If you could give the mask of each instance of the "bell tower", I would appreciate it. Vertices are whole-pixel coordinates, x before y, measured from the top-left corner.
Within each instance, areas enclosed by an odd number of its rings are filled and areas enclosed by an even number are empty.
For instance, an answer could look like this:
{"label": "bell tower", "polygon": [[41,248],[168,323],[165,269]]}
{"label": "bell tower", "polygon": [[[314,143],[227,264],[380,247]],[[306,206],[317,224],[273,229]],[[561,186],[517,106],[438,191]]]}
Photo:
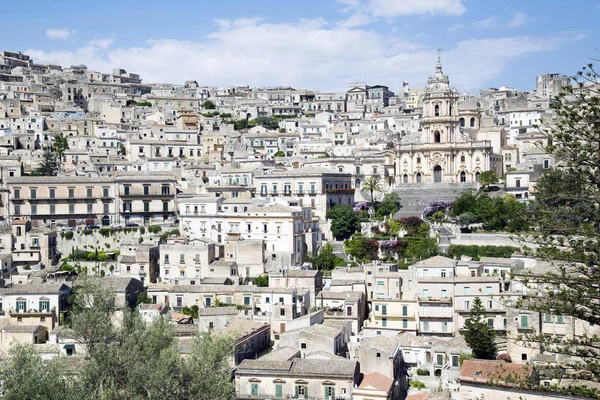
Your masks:
{"label": "bell tower", "polygon": [[423,97],[423,120],[422,125],[427,143],[452,143],[460,140],[459,130],[458,103],[459,96],[457,90],[450,87],[448,75],[444,75],[441,60],[441,56],[439,53],[434,76],[429,76],[428,84]]}

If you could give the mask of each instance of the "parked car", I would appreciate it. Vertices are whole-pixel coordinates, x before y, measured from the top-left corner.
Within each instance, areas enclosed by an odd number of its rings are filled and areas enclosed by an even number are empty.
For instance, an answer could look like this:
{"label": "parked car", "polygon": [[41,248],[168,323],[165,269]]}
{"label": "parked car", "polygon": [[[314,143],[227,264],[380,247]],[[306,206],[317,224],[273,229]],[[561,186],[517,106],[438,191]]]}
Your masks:
{"label": "parked car", "polygon": [[93,224],[95,225],[88,225],[84,228],[87,230],[92,229],[100,229],[100,226],[98,225]]}
{"label": "parked car", "polygon": [[128,223],[127,222],[126,227],[137,227],[140,225],[136,223]]}
{"label": "parked car", "polygon": [[62,229],[63,233],[65,231],[72,231],[75,229],[72,227],[66,226],[68,227],[63,227]]}

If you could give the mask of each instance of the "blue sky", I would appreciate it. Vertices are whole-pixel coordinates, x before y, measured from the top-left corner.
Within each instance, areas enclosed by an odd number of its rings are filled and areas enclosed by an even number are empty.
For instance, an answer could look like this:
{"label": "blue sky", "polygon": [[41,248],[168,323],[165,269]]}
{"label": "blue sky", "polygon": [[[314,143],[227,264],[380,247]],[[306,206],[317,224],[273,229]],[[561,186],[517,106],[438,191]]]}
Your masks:
{"label": "blue sky", "polygon": [[413,88],[423,86],[434,68],[438,48],[442,49],[444,69],[457,89],[476,92],[481,88],[507,86],[528,90],[534,87],[536,74],[556,72],[572,75],[592,57],[600,57],[596,38],[600,37],[600,0],[302,0],[236,0],[206,1],[104,0],[95,2],[63,0],[51,6],[45,0],[12,3],[10,16],[4,18],[0,48],[27,52],[38,62],[51,62],[63,65],[86,64],[90,68],[105,72],[117,67],[141,74],[144,81],[181,83],[190,78],[203,85],[247,84],[253,86],[290,85],[294,87],[318,90],[344,90],[349,82],[365,81],[371,84],[385,84],[397,92],[407,80]]}

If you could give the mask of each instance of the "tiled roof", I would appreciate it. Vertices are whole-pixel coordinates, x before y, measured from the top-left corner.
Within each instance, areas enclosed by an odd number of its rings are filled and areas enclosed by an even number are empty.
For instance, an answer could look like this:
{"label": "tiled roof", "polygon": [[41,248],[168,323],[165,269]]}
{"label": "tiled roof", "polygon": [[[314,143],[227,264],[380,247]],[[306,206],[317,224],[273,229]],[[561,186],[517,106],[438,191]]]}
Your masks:
{"label": "tiled roof", "polygon": [[43,326],[39,325],[7,325],[2,328],[2,330],[8,333],[33,333],[39,329],[40,328],[44,328]]}
{"label": "tiled roof", "polygon": [[230,306],[226,307],[217,307],[199,308],[198,312],[198,316],[209,316],[232,315],[237,315],[238,311],[236,306]]}
{"label": "tiled roof", "polygon": [[68,285],[61,283],[46,283],[44,284],[17,284],[7,288],[5,293],[6,295],[17,294],[58,294],[61,290],[68,289]]}
{"label": "tiled roof", "polygon": [[365,375],[359,387],[361,389],[373,389],[375,390],[389,392],[393,384],[393,379],[382,374],[378,372],[372,372],[372,373]]}
{"label": "tiled roof", "polygon": [[462,366],[459,379],[462,382],[486,383],[491,380],[502,385],[506,385],[515,384],[528,378],[532,372],[532,367],[527,365],[507,363],[500,360],[465,360]]}

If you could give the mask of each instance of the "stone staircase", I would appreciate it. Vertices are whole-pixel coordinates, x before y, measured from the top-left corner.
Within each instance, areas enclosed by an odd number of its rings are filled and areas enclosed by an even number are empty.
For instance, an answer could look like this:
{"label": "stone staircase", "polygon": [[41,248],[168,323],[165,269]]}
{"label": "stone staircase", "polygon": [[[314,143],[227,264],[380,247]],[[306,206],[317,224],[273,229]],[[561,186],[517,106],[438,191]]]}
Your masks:
{"label": "stone staircase", "polygon": [[393,216],[397,218],[415,216],[421,216],[430,201],[439,200],[454,200],[464,191],[473,189],[477,191],[478,183],[424,183],[416,184],[404,184],[393,190],[399,195],[401,202],[400,210]]}

